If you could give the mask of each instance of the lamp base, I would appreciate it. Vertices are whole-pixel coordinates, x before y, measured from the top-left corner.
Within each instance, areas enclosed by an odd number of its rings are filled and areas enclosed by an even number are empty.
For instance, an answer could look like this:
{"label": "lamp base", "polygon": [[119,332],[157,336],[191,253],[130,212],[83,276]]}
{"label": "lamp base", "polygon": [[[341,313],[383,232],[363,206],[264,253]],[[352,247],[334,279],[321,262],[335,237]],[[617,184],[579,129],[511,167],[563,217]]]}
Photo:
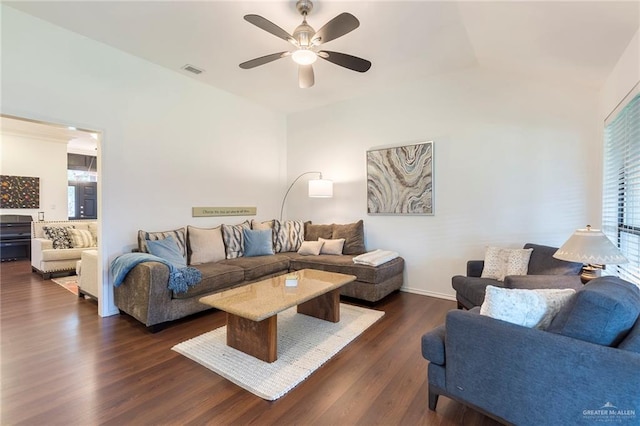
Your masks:
{"label": "lamp base", "polygon": [[581,276],[581,280],[583,284],[587,284],[590,281],[601,276],[601,272],[602,268],[592,265],[587,265],[582,268]]}

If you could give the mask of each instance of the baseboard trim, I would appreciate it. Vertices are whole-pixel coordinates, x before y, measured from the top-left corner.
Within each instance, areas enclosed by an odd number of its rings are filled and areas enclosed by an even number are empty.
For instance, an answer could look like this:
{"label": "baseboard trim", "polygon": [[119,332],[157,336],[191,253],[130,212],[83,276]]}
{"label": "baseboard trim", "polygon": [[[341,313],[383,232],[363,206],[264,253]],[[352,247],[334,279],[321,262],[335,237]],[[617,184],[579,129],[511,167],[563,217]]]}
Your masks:
{"label": "baseboard trim", "polygon": [[426,290],[413,288],[403,287],[399,290],[401,291],[409,293],[423,295],[452,301],[456,301],[455,295],[445,294]]}

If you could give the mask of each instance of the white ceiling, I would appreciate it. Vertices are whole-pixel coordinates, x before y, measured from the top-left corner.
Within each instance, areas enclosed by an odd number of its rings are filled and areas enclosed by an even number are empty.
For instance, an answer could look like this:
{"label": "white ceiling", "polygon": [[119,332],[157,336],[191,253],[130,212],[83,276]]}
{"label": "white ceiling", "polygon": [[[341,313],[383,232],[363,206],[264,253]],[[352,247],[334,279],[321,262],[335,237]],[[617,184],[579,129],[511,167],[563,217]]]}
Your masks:
{"label": "white ceiling", "polygon": [[[301,21],[293,1],[237,1],[82,1],[4,2],[12,7],[216,87],[284,112],[294,112],[339,101],[439,74],[476,66],[510,71],[535,77],[599,88],[640,26],[640,1],[527,1],[469,1],[316,1],[307,22],[317,30],[338,13],[350,12],[360,20],[360,28],[323,46],[327,49],[347,53],[370,60],[374,66],[362,75],[319,59],[314,65],[316,85],[309,89],[298,89],[297,84],[297,68],[289,57],[249,70],[241,70],[237,64],[253,58],[289,49],[290,44],[242,20],[245,14],[259,14],[291,33]],[[195,76],[180,69],[185,63],[204,69],[205,73]]]}
{"label": "white ceiling", "polygon": [[99,136],[98,134],[90,131],[75,128],[29,120],[7,116],[0,116],[0,129],[2,134],[8,133],[40,139],[44,139],[50,142],[67,144],[67,152],[97,156],[97,143]]}

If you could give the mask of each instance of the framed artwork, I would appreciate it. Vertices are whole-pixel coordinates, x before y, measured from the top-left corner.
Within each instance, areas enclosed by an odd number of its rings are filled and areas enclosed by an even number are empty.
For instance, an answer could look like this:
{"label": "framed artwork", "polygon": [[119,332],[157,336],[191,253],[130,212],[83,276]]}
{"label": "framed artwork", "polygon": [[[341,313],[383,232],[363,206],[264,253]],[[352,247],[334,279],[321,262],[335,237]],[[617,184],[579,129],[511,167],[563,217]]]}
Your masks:
{"label": "framed artwork", "polygon": [[367,151],[367,214],[403,214],[430,215],[434,214],[433,203],[433,141],[428,141],[402,146]]}
{"label": "framed artwork", "polygon": [[39,208],[39,177],[33,177],[0,175],[0,208],[29,209]]}

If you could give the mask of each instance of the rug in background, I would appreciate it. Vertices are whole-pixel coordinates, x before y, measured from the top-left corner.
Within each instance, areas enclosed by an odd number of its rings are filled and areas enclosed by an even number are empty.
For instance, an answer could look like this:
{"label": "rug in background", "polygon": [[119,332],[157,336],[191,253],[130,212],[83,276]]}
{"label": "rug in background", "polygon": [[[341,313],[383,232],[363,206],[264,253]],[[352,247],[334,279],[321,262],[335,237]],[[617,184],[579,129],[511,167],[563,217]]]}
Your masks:
{"label": "rug in background", "polygon": [[278,358],[273,364],[262,361],[226,345],[226,325],[176,345],[172,349],[206,367],[265,400],[277,400],[301,382],[384,315],[384,312],[341,303],[341,322],[334,323],[297,313],[295,307],[278,314]]}
{"label": "rug in background", "polygon": [[78,278],[77,274],[72,276],[62,277],[52,279],[53,282],[61,286],[77,296],[79,294],[78,287]]}

